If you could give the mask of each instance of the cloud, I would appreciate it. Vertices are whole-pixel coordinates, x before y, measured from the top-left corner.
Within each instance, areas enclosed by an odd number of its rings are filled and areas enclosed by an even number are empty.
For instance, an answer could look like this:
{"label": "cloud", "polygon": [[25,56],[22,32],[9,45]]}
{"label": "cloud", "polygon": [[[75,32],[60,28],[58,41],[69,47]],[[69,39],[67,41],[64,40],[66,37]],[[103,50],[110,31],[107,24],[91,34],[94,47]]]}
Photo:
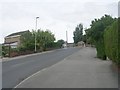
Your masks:
{"label": "cloud", "polygon": [[[99,18],[105,14],[109,14],[113,16],[113,17],[117,16],[117,1],[119,0],[100,0],[102,1],[90,0],[92,1],[85,0],[79,1],[81,0],[40,0],[36,0],[22,1],[23,0],[19,1],[19,0],[17,2],[13,0],[3,0],[1,4],[1,9],[0,7],[2,14],[1,12],[0,22],[2,35],[0,35],[0,43],[4,41],[3,37],[4,38],[7,35],[14,32],[34,29],[35,27],[35,17],[38,16],[39,16],[38,23],[38,28],[46,29],[50,29],[55,35],[57,39],[62,39],[66,40],[65,32],[68,31],[69,42],[73,42],[73,32],[78,23],[83,23],[84,27],[84,28],[89,27],[89,26],[91,22],[94,18]],[[10,2],[11,1],[13,2]]]}

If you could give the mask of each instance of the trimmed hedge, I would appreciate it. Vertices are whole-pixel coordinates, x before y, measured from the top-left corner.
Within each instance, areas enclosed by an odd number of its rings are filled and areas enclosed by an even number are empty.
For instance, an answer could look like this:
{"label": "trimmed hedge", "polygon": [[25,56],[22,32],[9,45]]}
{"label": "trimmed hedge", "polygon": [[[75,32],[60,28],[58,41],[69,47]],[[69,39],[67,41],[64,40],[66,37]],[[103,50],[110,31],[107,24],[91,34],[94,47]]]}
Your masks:
{"label": "trimmed hedge", "polygon": [[118,27],[118,63],[120,66],[120,16],[118,19],[118,25],[117,23]]}
{"label": "trimmed hedge", "polygon": [[100,39],[98,43],[97,41],[95,46],[96,46],[97,53],[97,57],[103,60],[106,60],[106,56],[104,44],[104,42],[101,38],[101,41]]}
{"label": "trimmed hedge", "polygon": [[118,42],[118,38],[120,38],[120,35],[118,35],[118,20],[116,20],[111,26],[107,27],[105,31],[104,32],[104,38],[105,52],[107,57],[114,62],[117,62],[115,63],[120,64],[120,55],[119,57],[120,53],[120,50],[117,48],[120,47],[120,42]]}

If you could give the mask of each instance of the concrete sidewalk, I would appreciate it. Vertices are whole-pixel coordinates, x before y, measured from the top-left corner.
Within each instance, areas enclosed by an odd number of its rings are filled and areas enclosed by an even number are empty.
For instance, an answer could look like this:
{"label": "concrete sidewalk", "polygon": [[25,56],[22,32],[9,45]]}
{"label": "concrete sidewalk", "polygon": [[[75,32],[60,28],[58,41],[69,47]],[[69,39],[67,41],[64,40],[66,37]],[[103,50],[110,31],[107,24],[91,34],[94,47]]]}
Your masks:
{"label": "concrete sidewalk", "polygon": [[58,63],[35,74],[29,78],[28,78],[18,85],[17,86],[16,88],[118,88],[118,76],[117,72],[114,71],[112,67],[112,62],[110,61],[104,61],[94,57],[96,57],[96,52],[94,48],[86,47],[87,48],[82,48],[81,50],[66,58]]}

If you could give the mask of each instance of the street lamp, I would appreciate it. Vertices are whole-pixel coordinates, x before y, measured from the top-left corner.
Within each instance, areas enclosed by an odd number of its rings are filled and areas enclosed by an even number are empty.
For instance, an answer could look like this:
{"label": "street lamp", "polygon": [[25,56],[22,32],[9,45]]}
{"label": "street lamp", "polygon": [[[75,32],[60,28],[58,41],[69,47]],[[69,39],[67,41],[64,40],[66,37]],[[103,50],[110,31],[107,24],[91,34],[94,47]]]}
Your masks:
{"label": "street lamp", "polygon": [[35,53],[36,51],[36,37],[37,25],[37,19],[40,17],[36,17],[36,21],[35,32]]}

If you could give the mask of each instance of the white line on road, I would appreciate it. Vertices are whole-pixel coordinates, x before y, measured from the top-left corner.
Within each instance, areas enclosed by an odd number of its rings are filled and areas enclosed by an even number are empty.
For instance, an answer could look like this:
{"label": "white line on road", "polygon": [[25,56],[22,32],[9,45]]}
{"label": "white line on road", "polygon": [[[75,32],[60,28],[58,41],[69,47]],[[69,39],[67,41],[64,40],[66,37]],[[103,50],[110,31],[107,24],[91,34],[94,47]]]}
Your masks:
{"label": "white line on road", "polygon": [[26,81],[30,78],[34,76],[43,71],[47,69],[48,68],[45,68],[33,74],[22,81],[17,85],[13,88],[16,88],[20,85]]}

